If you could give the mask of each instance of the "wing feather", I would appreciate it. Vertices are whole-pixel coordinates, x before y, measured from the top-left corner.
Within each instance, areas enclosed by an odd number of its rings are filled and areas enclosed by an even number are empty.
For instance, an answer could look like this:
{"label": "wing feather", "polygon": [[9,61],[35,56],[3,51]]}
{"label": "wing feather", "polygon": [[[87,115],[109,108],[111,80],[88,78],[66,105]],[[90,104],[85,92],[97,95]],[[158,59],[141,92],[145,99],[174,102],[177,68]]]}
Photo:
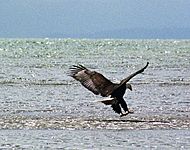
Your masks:
{"label": "wing feather", "polygon": [[148,61],[147,64],[141,69],[130,75],[126,78],[122,80],[120,84],[126,83],[127,82],[135,76],[141,73],[148,67],[149,63]]}
{"label": "wing feather", "polygon": [[69,75],[81,83],[82,85],[95,94],[98,95],[99,93],[97,89],[94,85],[91,79],[91,77],[93,74],[93,72],[92,72],[83,66],[81,65],[77,66],[73,65],[70,69],[70,73]]}
{"label": "wing feather", "polygon": [[77,65],[73,65],[70,69],[70,76],[72,77],[78,81],[85,87],[89,90],[96,94],[96,95],[101,94],[101,96],[110,96],[108,95],[114,86],[114,85],[111,81],[106,78],[101,74],[95,71],[92,71],[81,65],[75,66]]}
{"label": "wing feather", "polygon": [[125,84],[131,79],[137,75],[143,72],[144,72],[144,70],[148,67],[149,63],[148,61],[147,64],[141,69],[130,75],[124,79],[122,80],[121,81],[119,84],[115,84],[115,86],[111,89],[113,90],[108,91],[111,93],[108,93],[109,95],[114,91],[121,87],[124,83]]}

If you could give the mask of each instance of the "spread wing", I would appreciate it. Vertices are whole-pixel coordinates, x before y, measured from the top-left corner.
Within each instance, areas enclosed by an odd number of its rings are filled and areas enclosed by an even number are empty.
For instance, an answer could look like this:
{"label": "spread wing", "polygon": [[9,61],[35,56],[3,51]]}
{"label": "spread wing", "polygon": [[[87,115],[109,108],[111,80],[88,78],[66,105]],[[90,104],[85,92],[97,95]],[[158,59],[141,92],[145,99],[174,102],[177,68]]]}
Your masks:
{"label": "spread wing", "polygon": [[126,78],[121,81],[120,84],[121,86],[122,84],[127,82],[135,76],[141,73],[148,67],[149,63],[148,61],[146,65],[144,65],[146,66],[141,69],[130,75]]}
{"label": "spread wing", "polygon": [[109,96],[110,91],[112,91],[114,86],[114,85],[111,81],[106,78],[101,74],[95,71],[92,71],[81,65],[75,66],[74,64],[70,69],[70,76],[77,80],[78,81],[85,87],[89,90],[93,92],[93,93],[97,95],[100,94],[100,95],[106,97],[104,96]]}

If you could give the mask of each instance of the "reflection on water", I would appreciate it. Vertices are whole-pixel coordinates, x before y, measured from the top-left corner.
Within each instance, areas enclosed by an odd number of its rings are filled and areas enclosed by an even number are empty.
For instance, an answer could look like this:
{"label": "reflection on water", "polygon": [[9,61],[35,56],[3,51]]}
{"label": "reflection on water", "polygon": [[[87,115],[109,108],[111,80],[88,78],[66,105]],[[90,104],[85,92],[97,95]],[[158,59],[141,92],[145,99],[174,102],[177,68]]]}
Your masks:
{"label": "reflection on water", "polygon": [[[21,40],[0,39],[0,44],[0,92],[0,129],[3,129],[0,135],[1,141],[6,137],[7,142],[1,142],[1,148],[11,147],[26,148],[31,148],[33,141],[36,147],[41,147],[70,148],[93,148],[102,149],[112,147],[123,148],[127,145],[131,148],[146,148],[143,144],[149,145],[149,148],[187,148],[190,135],[189,131],[190,127],[190,95],[189,91],[190,79],[190,50],[190,40],[184,40],[97,40],[51,39]],[[99,103],[93,102],[101,97],[95,96],[67,75],[70,66],[79,63],[100,72],[112,81],[117,82],[138,69],[145,65],[148,60],[151,63],[144,73],[137,76],[129,82],[133,85],[133,91],[127,91],[124,97],[130,107],[136,112],[121,118],[113,112],[112,108]],[[87,139],[78,137],[77,142],[71,147],[77,134],[85,134]],[[164,136],[162,129],[169,129]],[[19,136],[24,138],[18,138],[17,142],[12,139]],[[96,141],[104,141],[96,145]],[[27,140],[32,133],[32,139]],[[85,147],[86,143],[92,147]],[[64,141],[65,145],[58,144]],[[62,138],[66,136],[71,139]],[[141,136],[134,136],[139,133]],[[55,137],[49,139],[48,136]],[[177,140],[172,141],[172,137]],[[39,139],[39,144],[35,143]],[[151,137],[155,142],[152,143]],[[176,137],[177,134],[182,137]],[[76,143],[84,143],[80,145]],[[113,138],[110,144],[111,137]]]}

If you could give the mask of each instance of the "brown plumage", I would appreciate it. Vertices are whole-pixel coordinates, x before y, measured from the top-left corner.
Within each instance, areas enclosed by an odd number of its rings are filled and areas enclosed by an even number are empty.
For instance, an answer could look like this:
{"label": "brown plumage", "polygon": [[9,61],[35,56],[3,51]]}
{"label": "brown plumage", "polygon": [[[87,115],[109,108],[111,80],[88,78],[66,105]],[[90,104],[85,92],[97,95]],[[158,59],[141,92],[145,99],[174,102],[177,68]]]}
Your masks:
{"label": "brown plumage", "polygon": [[[130,112],[124,99],[123,100],[123,95],[124,95],[127,88],[131,90],[133,90],[132,89],[131,85],[127,83],[128,81],[138,74],[142,73],[148,66],[149,62],[147,62],[147,64],[141,69],[132,74],[125,78],[126,79],[121,80],[119,84],[115,83],[113,83],[101,74],[95,71],[92,71],[81,65],[73,65],[70,69],[70,73],[69,75],[78,81],[85,87],[92,92],[97,95],[101,95],[101,96],[105,97],[112,96],[110,97],[114,99],[113,100],[105,101],[100,101],[107,105],[110,104],[114,111],[122,116],[127,114],[130,113]],[[121,108],[122,107],[125,112],[125,114],[122,113]]]}

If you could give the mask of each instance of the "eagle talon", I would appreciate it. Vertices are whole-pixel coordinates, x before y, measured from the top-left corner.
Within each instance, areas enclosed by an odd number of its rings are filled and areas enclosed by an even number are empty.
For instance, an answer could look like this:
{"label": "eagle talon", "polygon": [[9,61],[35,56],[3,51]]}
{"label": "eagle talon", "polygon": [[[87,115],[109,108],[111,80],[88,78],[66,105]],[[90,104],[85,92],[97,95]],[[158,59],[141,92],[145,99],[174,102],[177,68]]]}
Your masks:
{"label": "eagle talon", "polygon": [[125,115],[122,113],[121,112],[120,117],[123,117]]}
{"label": "eagle talon", "polygon": [[121,117],[125,116],[129,114],[133,114],[135,112],[133,110],[129,110],[124,113],[121,113],[120,116]]}
{"label": "eagle talon", "polygon": [[131,113],[133,114],[135,112],[133,110],[129,110],[126,112]]}
{"label": "eagle talon", "polygon": [[125,116],[129,114],[128,112],[124,113],[121,113],[120,116],[121,117]]}

